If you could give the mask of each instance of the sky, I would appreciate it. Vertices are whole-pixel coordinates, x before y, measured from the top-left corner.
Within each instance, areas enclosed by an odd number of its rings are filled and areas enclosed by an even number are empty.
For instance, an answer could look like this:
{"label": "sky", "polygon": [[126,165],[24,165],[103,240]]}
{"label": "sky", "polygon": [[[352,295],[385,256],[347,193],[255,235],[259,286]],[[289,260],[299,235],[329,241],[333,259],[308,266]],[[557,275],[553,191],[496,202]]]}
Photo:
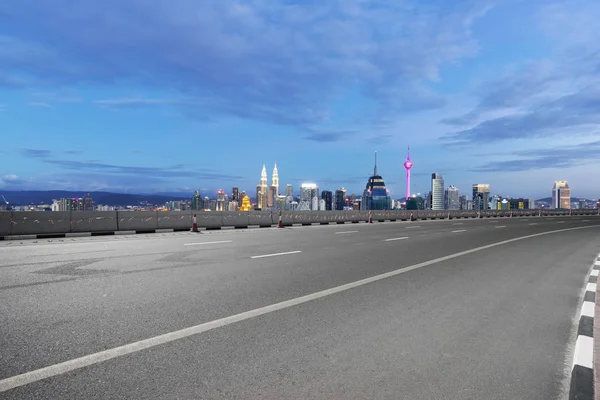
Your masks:
{"label": "sky", "polygon": [[454,185],[468,195],[472,183],[490,183],[493,193],[515,197],[549,197],[554,180],[568,180],[574,197],[600,197],[600,32],[598,0],[232,0],[80,0],[65,7],[52,0],[23,0],[0,3],[0,190],[102,190],[129,193],[190,192],[196,189],[207,195],[236,186],[253,194],[264,162],[270,175],[276,162],[281,185],[313,182],[330,191],[344,186],[350,192],[362,192],[373,169],[373,152],[378,151],[378,169],[394,198],[401,198],[405,191],[404,161],[409,146],[414,164],[411,192],[429,192],[431,173],[442,173],[446,185]]}

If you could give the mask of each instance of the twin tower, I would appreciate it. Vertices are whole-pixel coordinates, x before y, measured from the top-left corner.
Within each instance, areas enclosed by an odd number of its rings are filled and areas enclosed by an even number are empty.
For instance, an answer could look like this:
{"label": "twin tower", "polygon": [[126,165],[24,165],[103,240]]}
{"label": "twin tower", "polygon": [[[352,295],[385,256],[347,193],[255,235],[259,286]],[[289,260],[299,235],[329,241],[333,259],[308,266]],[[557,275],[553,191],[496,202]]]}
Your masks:
{"label": "twin tower", "polygon": [[279,180],[277,167],[275,162],[272,174],[272,183],[269,187],[267,183],[268,179],[266,167],[263,163],[260,182],[256,188],[256,193],[257,207],[263,210],[267,208],[272,207],[275,205],[276,200],[279,195]]}

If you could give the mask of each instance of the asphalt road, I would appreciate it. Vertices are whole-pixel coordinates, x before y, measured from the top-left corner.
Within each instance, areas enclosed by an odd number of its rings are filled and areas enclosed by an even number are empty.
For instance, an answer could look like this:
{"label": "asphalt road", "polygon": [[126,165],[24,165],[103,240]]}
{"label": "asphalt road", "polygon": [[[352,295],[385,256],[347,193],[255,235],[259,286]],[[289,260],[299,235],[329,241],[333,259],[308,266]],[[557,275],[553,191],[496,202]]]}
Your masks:
{"label": "asphalt road", "polygon": [[[17,386],[0,394],[0,398],[15,399],[53,398],[118,399],[157,398],[182,399],[553,399],[562,397],[572,347],[574,320],[587,273],[600,248],[600,219],[594,217],[550,218],[512,218],[338,225],[229,231],[1,242],[0,247],[0,385]],[[130,344],[164,335],[152,347],[138,351]],[[69,372],[61,373],[57,364],[82,357]],[[17,376],[49,366],[50,377],[41,380],[39,375]],[[93,355],[108,349],[111,356],[97,363]],[[387,273],[385,277],[343,288],[339,287]],[[562,231],[497,244],[503,241],[558,230]],[[193,326],[196,334],[173,333]],[[233,319],[210,322],[245,313]],[[283,302],[274,309],[264,307]],[[449,255],[442,261],[426,263]],[[124,345],[126,350],[111,350]]]}

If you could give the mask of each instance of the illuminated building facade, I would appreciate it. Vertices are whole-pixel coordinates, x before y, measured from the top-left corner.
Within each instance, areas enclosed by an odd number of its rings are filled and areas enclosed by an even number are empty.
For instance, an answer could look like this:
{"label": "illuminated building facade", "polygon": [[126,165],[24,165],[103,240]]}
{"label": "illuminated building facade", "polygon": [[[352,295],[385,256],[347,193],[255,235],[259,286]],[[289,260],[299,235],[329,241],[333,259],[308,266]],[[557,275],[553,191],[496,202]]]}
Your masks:
{"label": "illuminated building facade", "polygon": [[552,191],[552,208],[557,209],[571,209],[571,195],[570,188],[567,181],[555,181]]}
{"label": "illuminated building facade", "polygon": [[365,210],[391,210],[392,206],[392,200],[382,178],[377,171],[377,152],[375,152],[375,157],[374,174],[369,179],[366,186],[361,200],[360,209]]}
{"label": "illuminated building facade", "polygon": [[472,195],[473,195],[472,199],[473,209],[478,210],[485,210],[489,208],[490,194],[490,184],[474,184],[472,187]]}

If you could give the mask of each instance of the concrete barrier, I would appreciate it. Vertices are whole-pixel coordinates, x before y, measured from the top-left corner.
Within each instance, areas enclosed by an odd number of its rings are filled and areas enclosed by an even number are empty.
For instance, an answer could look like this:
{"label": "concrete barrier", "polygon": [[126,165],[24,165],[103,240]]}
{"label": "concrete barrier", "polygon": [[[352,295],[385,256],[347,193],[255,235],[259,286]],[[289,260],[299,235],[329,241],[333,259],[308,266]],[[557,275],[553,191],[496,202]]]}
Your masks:
{"label": "concrete barrier", "polygon": [[221,223],[223,227],[247,228],[249,225],[249,212],[239,211],[228,211],[221,213]]}
{"label": "concrete barrier", "polygon": [[192,225],[192,215],[190,211],[157,211],[157,229],[191,230]]}
{"label": "concrete barrier", "polygon": [[73,211],[71,214],[70,232],[113,232],[118,230],[117,213],[115,212],[104,212],[82,211]]}
{"label": "concrete barrier", "polygon": [[[277,224],[279,211],[224,212],[186,211],[177,212],[133,211],[105,212],[74,212],[0,212],[0,237],[12,235],[48,235],[68,233],[126,231],[150,232],[160,229],[186,230],[191,228],[191,219],[194,212],[197,217],[198,226],[209,229],[219,229],[223,227],[273,226]],[[475,218],[480,214],[481,218],[491,218],[508,217],[537,216],[557,217],[576,216],[600,216],[598,210],[574,210],[568,211],[546,210],[514,210],[510,211],[488,210],[447,210],[443,211],[421,210],[407,210],[379,211],[375,210],[371,212],[373,221],[409,220],[412,213],[415,220],[422,219],[446,219],[449,215],[453,218]],[[307,225],[316,224],[368,222],[369,211],[296,211],[282,212],[283,225],[303,224]]]}
{"label": "concrete barrier", "polygon": [[158,229],[157,220],[158,215],[156,211],[117,211],[118,225],[118,230],[123,231],[153,231]]}
{"label": "concrete barrier", "polygon": [[9,235],[11,234],[12,222],[12,212],[0,212],[0,236],[3,235]]}
{"label": "concrete barrier", "polygon": [[248,224],[251,226],[270,227],[275,224],[278,219],[278,212],[262,211],[249,211],[248,214]]}
{"label": "concrete barrier", "polygon": [[30,212],[12,212],[12,226],[10,234],[15,235],[38,234],[64,234],[70,232],[70,212],[55,212],[34,211]]}

